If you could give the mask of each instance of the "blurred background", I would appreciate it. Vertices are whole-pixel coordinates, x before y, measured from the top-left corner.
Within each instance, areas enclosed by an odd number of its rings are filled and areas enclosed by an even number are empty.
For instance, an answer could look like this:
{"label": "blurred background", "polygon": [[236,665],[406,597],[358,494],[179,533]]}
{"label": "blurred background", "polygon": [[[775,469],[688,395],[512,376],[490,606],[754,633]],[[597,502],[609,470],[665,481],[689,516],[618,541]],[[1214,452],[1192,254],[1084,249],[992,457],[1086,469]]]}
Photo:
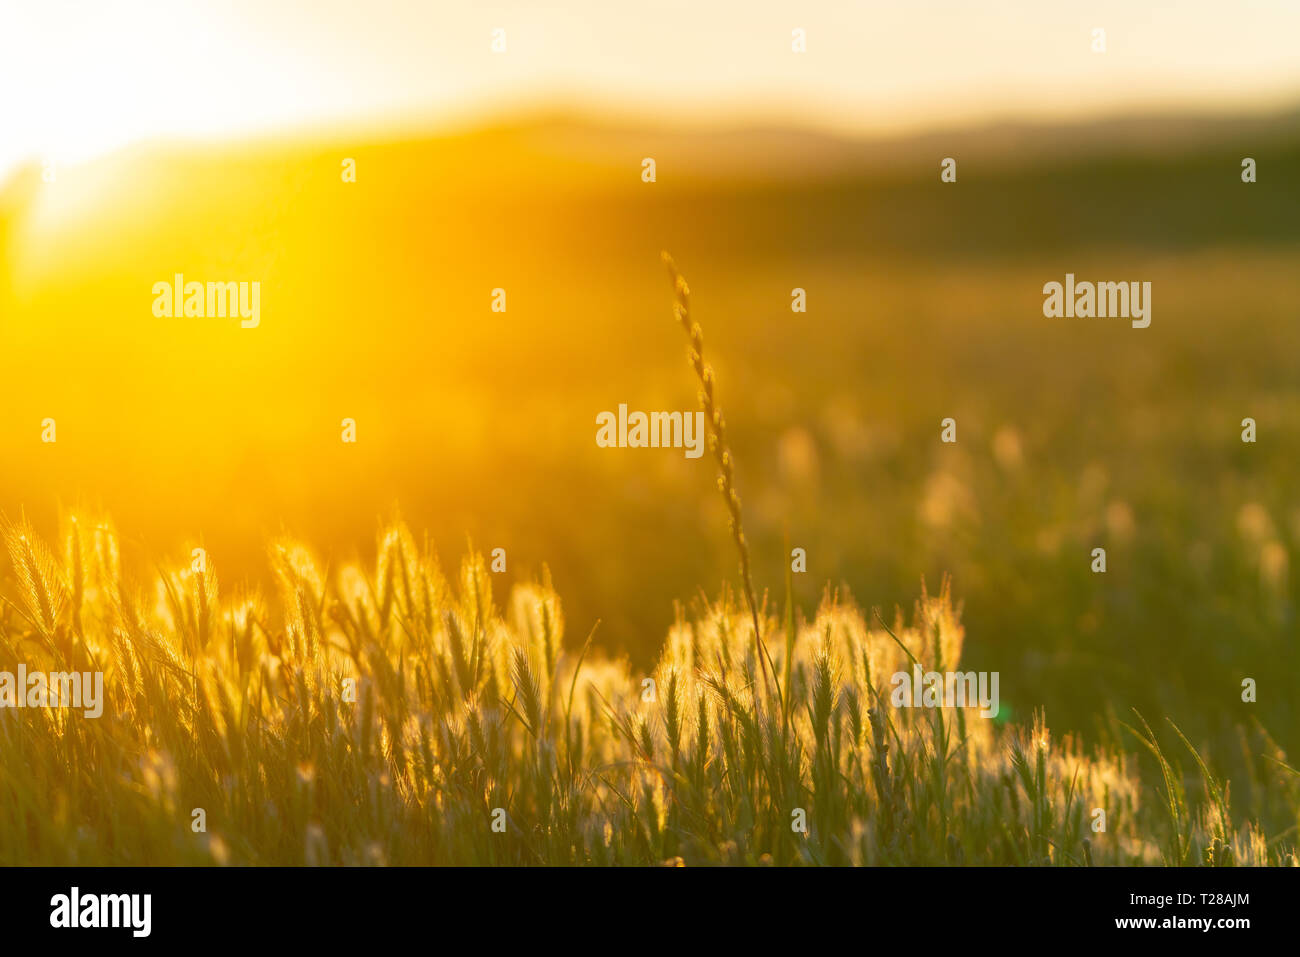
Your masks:
{"label": "blurred background", "polygon": [[[141,576],[202,540],[223,585],[262,580],[266,539],[286,529],[338,559],[372,555],[376,520],[400,513],[453,564],[466,546],[507,549],[510,581],[551,569],[576,643],[598,618],[605,649],[651,664],[679,602],[714,595],[737,571],[711,461],[665,450],[598,449],[594,417],[604,409],[693,410],[697,395],[658,251],[669,248],[689,280],[734,446],[758,585],[781,601],[790,547],[809,554],[795,597],[811,614],[827,582],[887,611],[950,573],[968,625],[965,667],[1001,671],[1001,699],[1014,721],[1043,706],[1052,726],[1095,734],[1105,713],[1167,715],[1220,753],[1257,717],[1286,748],[1300,747],[1297,602],[1300,270],[1300,9],[1289,3],[1111,3],[713,4],[476,4],[287,2],[172,5],[139,1],[104,8],[79,2],[6,4],[0,22],[0,507],[51,531],[61,504],[111,514]],[[1044,319],[1042,285],[1069,272],[1082,279],[1151,281],[1153,322]],[[194,280],[261,282],[261,324],[153,317],[153,285],[178,273]],[[1240,702],[1242,678],[1259,681],[1258,704]],[[956,445],[938,441],[945,416],[958,421]],[[942,158],[957,159],[957,183],[940,183]],[[1258,161],[1258,183],[1241,183],[1242,158]],[[1107,574],[1089,571],[1096,546],[1108,549]],[[357,444],[340,442],[342,418],[357,420]],[[790,312],[793,288],[807,290],[807,313]],[[1258,422],[1258,443],[1240,441],[1246,416]],[[44,418],[57,420],[57,443],[40,442]],[[506,289],[507,311],[492,312],[492,289]],[[656,159],[656,182],[642,182],[643,158]],[[794,29],[806,30],[807,53],[791,51]]]}

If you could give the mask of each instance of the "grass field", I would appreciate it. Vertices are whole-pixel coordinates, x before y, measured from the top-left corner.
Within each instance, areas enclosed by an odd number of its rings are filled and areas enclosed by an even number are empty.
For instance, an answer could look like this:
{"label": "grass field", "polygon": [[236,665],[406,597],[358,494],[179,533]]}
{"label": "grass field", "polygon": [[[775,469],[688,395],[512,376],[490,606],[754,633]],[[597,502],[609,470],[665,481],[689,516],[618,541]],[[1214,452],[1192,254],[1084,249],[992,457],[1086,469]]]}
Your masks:
{"label": "grass field", "polygon": [[[5,533],[22,596],[0,619],[0,663],[22,660],[51,671],[105,670],[113,704],[99,720],[44,707],[10,711],[0,725],[6,775],[0,794],[0,864],[259,864],[1259,864],[1296,864],[1295,824],[1271,832],[1254,820],[1294,821],[1300,810],[1300,776],[1260,726],[1242,732],[1253,775],[1248,788],[1229,792],[1171,722],[1113,721],[1110,741],[1091,750],[1033,720],[994,723],[971,708],[891,708],[887,677],[918,660],[927,670],[956,669],[966,634],[949,592],[920,596],[909,616],[868,618],[846,595],[828,595],[806,620],[791,606],[761,619],[774,674],[763,675],[747,609],[725,598],[678,614],[648,686],[643,676],[569,641],[560,598],[545,581],[516,585],[498,608],[486,560],[472,553],[449,575],[403,525],[381,533],[376,567],[325,568],[300,543],[283,539],[269,549],[277,587],[271,599],[228,593],[210,564],[161,569],[151,594],[126,584],[112,525],[68,516],[60,544],[66,563],[22,525]],[[1140,784],[1139,761],[1160,769],[1161,788]]]}
{"label": "grass field", "polygon": [[[0,189],[0,497],[11,558],[0,580],[0,668],[104,669],[109,703],[100,720],[45,710],[0,710],[0,863],[352,862],[1294,863],[1300,813],[1296,549],[1300,549],[1296,305],[1300,300],[1300,126],[1293,114],[1254,124],[1198,123],[972,133],[861,147],[785,131],[722,138],[542,123],[437,140],[244,144],[215,151],[141,147],[42,182],[34,168]],[[697,398],[658,254],[667,246],[688,274],[726,414],[757,608],[749,609],[712,457],[595,447],[595,414],[608,408],[695,409]],[[1002,712],[991,722],[957,709],[898,709],[879,699],[908,653],[928,668],[1000,672]],[[260,328],[152,317],[150,287],[178,272],[200,279],[261,279]],[[1043,319],[1042,284],[1066,274],[1153,282],[1152,325]],[[766,680],[752,639],[756,619],[772,660]],[[1240,157],[1259,158],[1260,182],[1241,184]],[[958,183],[939,183],[943,155],[959,156]],[[659,182],[640,182],[641,156],[659,157]],[[342,156],[358,158],[358,183],[340,184]],[[501,547],[510,558],[502,574],[477,556]],[[357,444],[339,443],[341,418],[357,419]],[[807,550],[808,572],[790,574],[791,548]],[[808,313],[790,312],[792,288],[808,290]],[[458,572],[441,572],[433,553],[461,557]],[[44,418],[58,419],[58,442],[40,442]],[[939,442],[944,418],[957,420],[957,443]],[[1258,421],[1258,442],[1240,441],[1244,417]],[[505,314],[488,309],[496,287],[510,295]],[[1105,575],[1089,567],[1097,546],[1109,553]]]}

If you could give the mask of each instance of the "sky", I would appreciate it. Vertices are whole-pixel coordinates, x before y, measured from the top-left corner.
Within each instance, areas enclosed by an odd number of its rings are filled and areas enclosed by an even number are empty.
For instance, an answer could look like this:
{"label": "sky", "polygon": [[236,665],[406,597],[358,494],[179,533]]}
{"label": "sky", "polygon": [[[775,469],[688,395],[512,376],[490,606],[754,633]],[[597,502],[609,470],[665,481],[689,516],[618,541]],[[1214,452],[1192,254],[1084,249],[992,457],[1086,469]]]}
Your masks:
{"label": "sky", "polygon": [[[394,123],[461,126],[538,108],[699,124],[797,123],[850,133],[902,132],[1006,118],[1067,119],[1157,109],[1267,112],[1300,101],[1300,4],[1294,0],[1085,0],[785,0],[548,0],[450,3],[414,0],[0,0],[0,177],[24,159],[76,163],[141,139],[237,136],[338,124],[371,127]],[[791,52],[792,30],[805,29],[807,53]],[[1092,52],[1093,28],[1106,30],[1106,53]],[[494,28],[505,29],[505,53],[491,51]]]}

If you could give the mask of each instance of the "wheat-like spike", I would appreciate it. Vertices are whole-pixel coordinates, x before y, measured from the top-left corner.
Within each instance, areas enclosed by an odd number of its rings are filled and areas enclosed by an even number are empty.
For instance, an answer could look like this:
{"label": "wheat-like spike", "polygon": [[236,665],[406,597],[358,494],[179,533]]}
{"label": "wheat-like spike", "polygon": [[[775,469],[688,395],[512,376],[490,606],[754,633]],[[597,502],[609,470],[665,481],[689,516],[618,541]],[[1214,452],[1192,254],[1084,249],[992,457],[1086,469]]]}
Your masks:
{"label": "wheat-like spike", "polygon": [[665,728],[672,761],[675,769],[680,748],[682,728],[682,709],[681,694],[677,667],[672,667],[667,672],[665,715]]}
{"label": "wheat-like spike", "polygon": [[751,617],[760,664],[765,684],[770,690],[774,684],[778,702],[784,709],[780,683],[774,679],[768,653],[763,641],[752,578],[749,550],[743,529],[741,501],[735,487],[734,460],[726,440],[725,421],[715,395],[715,373],[703,358],[703,336],[701,326],[690,317],[689,288],[670,254],[664,251],[661,255],[673,281],[675,298],[674,314],[689,339],[688,359],[701,384],[699,396],[702,408],[710,426],[710,445],[719,468],[718,485],[728,509],[733,540],[739,554],[743,590]]}
{"label": "wheat-like spike", "polygon": [[530,733],[535,737],[541,734],[542,706],[540,686],[526,651],[522,648],[516,647],[513,653],[512,674],[517,696],[517,700]]}
{"label": "wheat-like spike", "polygon": [[443,613],[447,632],[450,655],[462,696],[467,698],[473,695],[476,685],[473,666],[459,622],[454,612],[448,610]]}
{"label": "wheat-like spike", "polygon": [[66,589],[57,564],[45,546],[24,519],[17,524],[8,524],[4,529],[4,536],[21,589],[20,594],[29,611],[31,622],[47,640],[52,638],[66,599]]}

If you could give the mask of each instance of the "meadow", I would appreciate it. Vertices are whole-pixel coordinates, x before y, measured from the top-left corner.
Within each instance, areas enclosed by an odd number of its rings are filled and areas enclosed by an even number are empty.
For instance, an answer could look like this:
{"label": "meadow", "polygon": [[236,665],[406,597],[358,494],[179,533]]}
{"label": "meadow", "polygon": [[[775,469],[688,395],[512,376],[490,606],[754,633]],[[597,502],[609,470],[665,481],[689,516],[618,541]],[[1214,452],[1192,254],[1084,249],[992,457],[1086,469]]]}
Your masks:
{"label": "meadow", "polygon": [[[729,595],[679,614],[648,677],[570,640],[560,598],[546,580],[515,584],[499,608],[487,562],[471,552],[450,575],[402,524],[381,531],[375,567],[327,567],[293,539],[275,542],[268,553],[278,586],[270,597],[226,588],[206,559],[160,570],[150,589],[133,586],[121,571],[118,537],[109,522],[68,515],[56,553],[22,524],[5,530],[20,597],[0,615],[0,666],[105,672],[110,705],[97,720],[53,707],[0,711],[5,776],[0,798],[0,864],[546,864],[1058,864],[1297,865],[1293,825],[1272,834],[1257,822],[1300,815],[1300,776],[1261,727],[1247,735],[1263,772],[1248,791],[1230,792],[1172,722],[1115,722],[1113,741],[1091,749],[1048,730],[1040,716],[1015,724],[981,719],[976,708],[891,708],[885,683],[897,671],[956,669],[966,632],[949,590],[920,595],[909,615],[868,616],[845,594],[828,593],[807,619],[788,601],[778,616]],[[1163,784],[1144,788],[1137,766],[1143,748]],[[761,658],[752,627],[755,612],[766,643]]]}
{"label": "meadow", "polygon": [[[0,863],[94,863],[1294,863],[1300,815],[1296,548],[1300,548],[1295,375],[1300,128],[1293,114],[1253,125],[1223,121],[969,133],[860,147],[786,131],[716,137],[545,122],[443,139],[138,148],[62,174],[53,191],[32,171],[0,190],[0,491],[12,559],[0,585],[0,666],[103,667],[110,705],[95,721],[56,711],[0,711]],[[725,407],[754,601],[751,609],[712,456],[597,447],[595,416],[606,408],[695,409],[698,373],[685,366],[658,250],[669,247],[687,272]],[[1000,672],[1003,710],[992,722],[955,709],[892,709],[878,698],[911,653],[926,665]],[[1042,285],[1067,273],[1153,282],[1152,326],[1043,319]],[[153,317],[151,287],[175,275],[264,282],[257,329]],[[959,157],[958,183],[940,184],[938,158]],[[1241,156],[1260,159],[1259,183],[1240,183]],[[640,182],[640,156],[659,158],[659,182]],[[478,556],[500,546],[510,555],[503,575]],[[357,157],[358,183],[339,183],[341,156]],[[358,444],[338,442],[342,417],[356,417]],[[44,417],[58,418],[58,443],[39,442]],[[808,313],[790,312],[792,287],[808,290]],[[791,548],[807,550],[808,572],[790,574]],[[943,418],[957,420],[957,443],[938,441]],[[1260,426],[1256,444],[1239,440],[1245,416]],[[1094,547],[1108,549],[1106,574],[1090,570]],[[488,309],[496,287],[510,294],[507,313]],[[451,573],[434,554],[462,556]]]}

